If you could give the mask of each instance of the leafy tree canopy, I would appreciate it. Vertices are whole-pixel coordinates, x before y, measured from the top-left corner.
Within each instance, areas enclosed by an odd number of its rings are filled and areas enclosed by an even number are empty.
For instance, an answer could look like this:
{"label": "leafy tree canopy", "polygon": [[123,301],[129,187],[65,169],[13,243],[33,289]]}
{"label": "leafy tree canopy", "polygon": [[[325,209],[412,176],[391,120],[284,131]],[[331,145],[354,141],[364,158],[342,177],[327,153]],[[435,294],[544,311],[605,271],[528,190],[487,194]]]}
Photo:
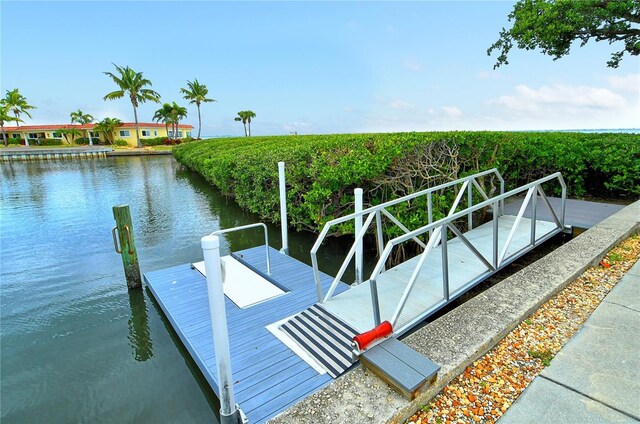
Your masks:
{"label": "leafy tree canopy", "polygon": [[495,49],[500,53],[494,68],[508,64],[508,54],[514,45],[521,49],[530,50],[540,48],[544,54],[552,56],[556,60],[568,54],[574,41],[580,41],[581,47],[591,40],[620,44],[624,46],[622,50],[612,53],[611,58],[607,63],[608,67],[617,68],[625,53],[635,56],[640,55],[640,0],[520,0],[515,5],[513,10],[509,15],[509,21],[513,21],[513,26],[510,30],[502,29],[499,39],[486,51],[490,56]]}

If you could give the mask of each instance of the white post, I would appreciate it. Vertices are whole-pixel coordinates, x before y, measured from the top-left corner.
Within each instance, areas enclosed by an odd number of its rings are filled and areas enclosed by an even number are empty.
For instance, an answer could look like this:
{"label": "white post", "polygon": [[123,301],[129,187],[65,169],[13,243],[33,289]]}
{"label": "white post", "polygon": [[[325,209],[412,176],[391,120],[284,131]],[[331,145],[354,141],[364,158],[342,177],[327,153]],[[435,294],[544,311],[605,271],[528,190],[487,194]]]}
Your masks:
{"label": "white post", "polygon": [[280,205],[281,225],[281,229],[282,247],[280,252],[288,255],[289,251],[288,247],[287,220],[286,190],[285,171],[285,162],[278,162],[279,174],[279,189]]}
{"label": "white post", "polygon": [[234,400],[233,385],[227,324],[222,278],[220,254],[219,250],[220,244],[218,236],[211,235],[202,237],[201,242],[204,257],[208,296],[213,334],[219,389],[221,424],[241,423],[241,413]]}
{"label": "white post", "polygon": [[87,130],[87,132],[89,140],[89,145],[92,146],[93,144],[92,140],[91,131],[89,130]]}
{"label": "white post", "polygon": [[[363,279],[363,243],[361,238],[357,243],[355,255],[355,283],[358,284],[362,283]],[[357,188],[354,190],[355,198],[355,213],[362,212],[363,208],[363,191],[361,188]],[[355,230],[354,234],[358,235],[363,225],[362,215],[358,215],[355,219]]]}
{"label": "white post", "polygon": [[28,134],[26,131],[24,134],[25,146],[30,146],[28,138]]}

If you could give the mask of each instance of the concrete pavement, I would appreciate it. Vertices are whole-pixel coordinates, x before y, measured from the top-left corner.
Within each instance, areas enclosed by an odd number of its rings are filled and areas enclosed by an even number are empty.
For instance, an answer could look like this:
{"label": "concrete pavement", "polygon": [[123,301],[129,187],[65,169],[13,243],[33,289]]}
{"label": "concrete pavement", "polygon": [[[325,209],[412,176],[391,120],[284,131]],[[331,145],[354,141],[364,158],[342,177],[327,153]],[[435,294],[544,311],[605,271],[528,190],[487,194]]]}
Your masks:
{"label": "concrete pavement", "polygon": [[640,261],[635,264],[586,321],[583,326],[555,357],[550,364],[529,386],[499,421],[499,424],[518,424],[551,422],[560,423],[640,423]]}

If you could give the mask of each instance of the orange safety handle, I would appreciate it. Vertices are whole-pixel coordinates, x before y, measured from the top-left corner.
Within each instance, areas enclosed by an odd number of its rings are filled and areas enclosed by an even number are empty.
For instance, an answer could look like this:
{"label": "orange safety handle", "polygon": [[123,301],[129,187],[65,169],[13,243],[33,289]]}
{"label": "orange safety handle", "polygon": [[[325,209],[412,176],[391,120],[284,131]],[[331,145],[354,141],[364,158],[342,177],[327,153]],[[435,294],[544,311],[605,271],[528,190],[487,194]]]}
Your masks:
{"label": "orange safety handle", "polygon": [[359,350],[362,351],[375,340],[385,337],[393,333],[392,325],[389,321],[385,321],[371,330],[361,334],[354,336],[353,340],[357,345]]}

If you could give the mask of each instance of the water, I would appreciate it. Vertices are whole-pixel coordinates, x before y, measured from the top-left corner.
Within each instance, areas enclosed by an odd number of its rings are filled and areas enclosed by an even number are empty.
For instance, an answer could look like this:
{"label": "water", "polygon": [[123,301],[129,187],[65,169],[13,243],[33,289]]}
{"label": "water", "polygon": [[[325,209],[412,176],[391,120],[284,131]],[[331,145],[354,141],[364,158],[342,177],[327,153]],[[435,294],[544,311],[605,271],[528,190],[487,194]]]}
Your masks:
{"label": "water", "polygon": [[[218,408],[214,394],[181,344],[147,291],[127,293],[120,256],[114,252],[111,230],[114,224],[111,207],[122,202],[130,205],[141,268],[143,272],[201,260],[200,238],[215,230],[259,221],[258,217],[243,211],[208,185],[201,177],[180,167],[171,156],[24,162],[4,162],[0,165],[2,174],[0,216],[0,378],[1,419],[3,423],[66,422],[215,422]],[[320,251],[320,268],[334,274],[345,254],[344,243],[334,239]],[[262,244],[261,231],[233,234],[223,240],[223,251],[237,250]],[[289,241],[292,256],[309,263],[309,250],[316,238],[307,233],[291,233]],[[270,245],[279,249],[279,229],[269,225]]]}

